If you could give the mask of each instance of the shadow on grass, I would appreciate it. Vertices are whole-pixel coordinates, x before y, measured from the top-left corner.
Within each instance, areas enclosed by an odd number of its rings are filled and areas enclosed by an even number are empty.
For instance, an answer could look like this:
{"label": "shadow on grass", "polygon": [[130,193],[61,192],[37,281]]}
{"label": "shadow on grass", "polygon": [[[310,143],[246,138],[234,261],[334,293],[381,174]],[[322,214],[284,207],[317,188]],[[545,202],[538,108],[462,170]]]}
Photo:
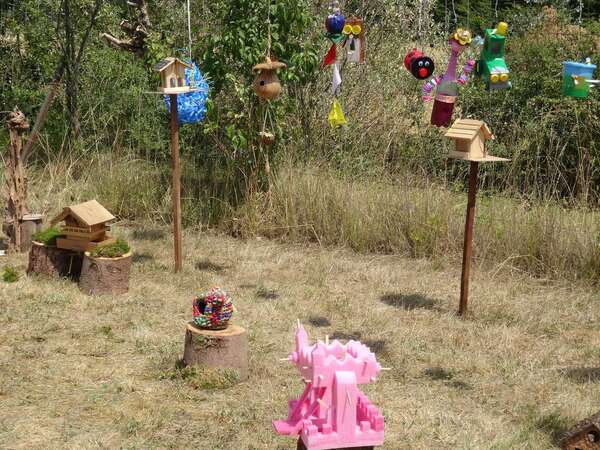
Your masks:
{"label": "shadow on grass", "polygon": [[326,317],[322,316],[311,316],[308,318],[308,322],[313,326],[318,327],[323,327],[330,326],[331,322]]}
{"label": "shadow on grass", "polygon": [[151,254],[147,253],[135,253],[132,257],[132,262],[135,263],[143,264],[150,261],[154,260],[154,258]]}
{"label": "shadow on grass", "polygon": [[423,374],[432,380],[440,381],[449,386],[456,389],[463,390],[470,390],[473,388],[470,384],[460,380],[455,379],[456,375],[456,372],[452,370],[448,370],[441,367],[431,367],[423,370]]}
{"label": "shadow on grass", "polygon": [[425,309],[432,310],[437,308],[438,301],[424,296],[421,294],[410,294],[388,293],[380,296],[380,301],[385,304],[400,309],[410,310],[421,309]]}
{"label": "shadow on grass", "polygon": [[279,294],[275,290],[269,289],[263,286],[259,286],[255,291],[255,295],[260,298],[267,300],[275,300],[279,298]]}
{"label": "shadow on grass", "polygon": [[587,368],[583,367],[578,367],[574,368],[570,368],[560,369],[559,372],[564,376],[574,382],[582,384],[591,383],[595,383],[600,381],[600,368],[592,367]]}
{"label": "shadow on grass", "polygon": [[156,241],[165,238],[165,231],[158,229],[147,229],[144,228],[140,229],[135,229],[132,235],[135,240],[139,240]]}
{"label": "shadow on grass", "polygon": [[202,271],[206,271],[220,273],[226,270],[228,267],[220,264],[214,263],[207,259],[196,261],[195,266],[196,269]]}

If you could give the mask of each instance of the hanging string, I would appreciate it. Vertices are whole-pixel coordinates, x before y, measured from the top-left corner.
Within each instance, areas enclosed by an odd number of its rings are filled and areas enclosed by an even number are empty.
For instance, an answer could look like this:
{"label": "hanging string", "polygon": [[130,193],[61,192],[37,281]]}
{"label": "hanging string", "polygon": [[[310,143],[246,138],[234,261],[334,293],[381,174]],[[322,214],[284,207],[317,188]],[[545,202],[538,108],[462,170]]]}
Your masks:
{"label": "hanging string", "polygon": [[191,21],[191,17],[190,0],[187,0],[187,15],[188,29],[189,49],[189,54],[190,62],[192,59],[192,38]]}
{"label": "hanging string", "polygon": [[498,20],[498,0],[496,0],[495,3],[495,13],[496,23]]}
{"label": "hanging string", "polygon": [[268,29],[267,44],[267,51],[266,56],[270,58],[271,56],[272,37],[271,26],[271,1],[269,0],[268,5],[268,10],[267,25]]}
{"label": "hanging string", "polygon": [[458,19],[455,6],[455,1],[453,0],[451,0],[452,4],[452,8],[454,19],[454,24],[455,28],[458,22]]}
{"label": "hanging string", "polygon": [[579,4],[577,8],[577,9],[579,13],[578,20],[578,24],[580,28],[582,24],[582,17],[584,6],[583,0],[579,0]]}

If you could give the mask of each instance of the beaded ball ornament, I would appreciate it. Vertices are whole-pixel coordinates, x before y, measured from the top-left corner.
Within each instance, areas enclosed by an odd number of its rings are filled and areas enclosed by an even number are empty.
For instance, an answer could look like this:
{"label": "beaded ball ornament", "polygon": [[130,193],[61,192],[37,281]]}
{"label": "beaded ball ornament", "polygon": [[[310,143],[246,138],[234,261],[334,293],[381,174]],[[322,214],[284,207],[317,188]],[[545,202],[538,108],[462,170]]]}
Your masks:
{"label": "beaded ball ornament", "polygon": [[227,293],[219,287],[213,287],[210,291],[200,296],[193,299],[193,323],[200,328],[217,330],[227,328],[230,319],[231,319],[234,309],[232,299]]}

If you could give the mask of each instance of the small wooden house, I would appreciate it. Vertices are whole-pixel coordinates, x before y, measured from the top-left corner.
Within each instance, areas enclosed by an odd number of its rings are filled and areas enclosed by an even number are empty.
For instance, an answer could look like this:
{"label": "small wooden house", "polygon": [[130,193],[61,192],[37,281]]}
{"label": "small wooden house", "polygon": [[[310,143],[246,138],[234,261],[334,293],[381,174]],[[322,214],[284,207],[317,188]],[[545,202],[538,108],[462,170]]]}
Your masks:
{"label": "small wooden house", "polygon": [[445,136],[455,141],[455,150],[450,150],[449,157],[457,159],[480,162],[491,161],[507,161],[507,159],[492,156],[487,154],[485,145],[486,141],[494,139],[494,137],[487,125],[483,121],[467,119],[458,119],[445,134]]}
{"label": "small wooden house", "polygon": [[162,60],[155,66],[155,70],[161,74],[161,84],[160,91],[166,94],[176,94],[189,92],[191,90],[190,85],[186,82],[185,71],[187,69],[193,69],[192,65],[174,57],[169,57]]}
{"label": "small wooden house", "polygon": [[52,226],[64,221],[64,223],[61,227],[62,237],[57,239],[57,247],[81,252],[90,250],[100,244],[108,244],[112,239],[107,234],[110,228],[108,224],[116,218],[100,204],[95,199],[84,203],[64,208],[61,214],[60,214],[51,221]]}
{"label": "small wooden house", "polygon": [[578,423],[571,429],[566,432],[560,443],[561,449],[566,450],[600,450],[600,411],[594,415]]}

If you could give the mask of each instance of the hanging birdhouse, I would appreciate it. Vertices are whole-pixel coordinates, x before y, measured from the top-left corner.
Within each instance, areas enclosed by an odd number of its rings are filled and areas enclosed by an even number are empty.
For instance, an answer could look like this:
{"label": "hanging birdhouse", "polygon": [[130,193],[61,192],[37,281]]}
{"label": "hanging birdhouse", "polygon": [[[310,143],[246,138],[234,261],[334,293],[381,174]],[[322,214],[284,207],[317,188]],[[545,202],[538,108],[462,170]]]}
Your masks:
{"label": "hanging birdhouse", "polygon": [[343,34],[347,36],[346,44],[347,48],[348,61],[364,64],[366,61],[365,31],[363,18],[352,17],[347,19],[343,28]]}
{"label": "hanging birdhouse", "polygon": [[484,80],[488,89],[495,90],[508,89],[512,87],[509,77],[509,70],[505,61],[505,43],[508,26],[505,22],[500,22],[495,29],[486,29],[485,34],[484,45],[482,49],[480,58],[477,65],[477,72]]}
{"label": "hanging birdhouse", "polygon": [[260,72],[254,82],[253,86],[254,90],[259,97],[266,100],[274,100],[280,95],[282,88],[280,81],[277,75],[277,70],[288,67],[284,63],[277,61],[273,61],[268,57],[266,57],[264,62],[254,66],[252,70]]}
{"label": "hanging birdhouse", "polygon": [[155,67],[155,71],[159,72],[161,76],[161,86],[158,90],[166,94],[177,94],[190,92],[191,88],[185,74],[186,69],[190,69],[193,70],[194,66],[177,58],[170,57],[162,60]]}
{"label": "hanging birdhouse", "polygon": [[407,70],[416,78],[420,80],[424,80],[429,78],[433,75],[435,68],[434,61],[422,52],[415,48],[406,54],[404,61],[404,64]]}
{"label": "hanging birdhouse", "polygon": [[587,98],[591,87],[599,83],[599,82],[593,79],[593,74],[596,68],[596,65],[592,64],[588,57],[585,63],[580,62],[568,61],[563,62],[563,72],[562,93],[565,95],[578,98]]}

